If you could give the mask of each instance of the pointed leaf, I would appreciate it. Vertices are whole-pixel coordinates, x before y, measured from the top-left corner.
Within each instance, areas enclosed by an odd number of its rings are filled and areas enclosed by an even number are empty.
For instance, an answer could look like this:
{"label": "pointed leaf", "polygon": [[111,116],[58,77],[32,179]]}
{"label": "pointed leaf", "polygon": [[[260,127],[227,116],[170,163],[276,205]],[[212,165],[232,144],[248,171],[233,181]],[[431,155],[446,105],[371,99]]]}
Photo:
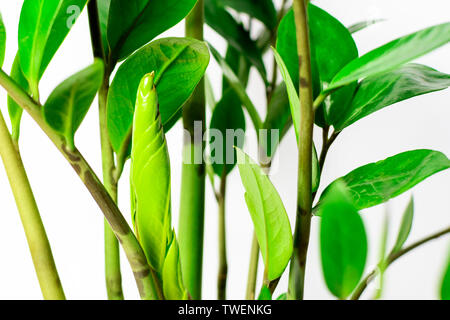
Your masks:
{"label": "pointed leaf", "polygon": [[98,13],[99,17],[100,31],[101,31],[102,43],[105,53],[105,57],[109,57],[110,48],[107,36],[107,29],[109,14],[110,4],[111,6],[111,0],[97,0]]}
{"label": "pointed leaf", "polygon": [[450,161],[443,153],[436,151],[423,149],[404,152],[378,162],[365,165],[354,170],[343,177],[339,178],[327,187],[323,194],[324,196],[333,185],[343,180],[348,188],[356,207],[358,210],[374,206],[385,202],[403,193],[430,176],[443,170],[450,168]]}
{"label": "pointed leaf", "polygon": [[275,188],[259,166],[242,151],[237,149],[238,166],[242,182],[246,191],[245,198],[255,229],[265,266],[265,270],[268,280],[274,280],[281,276],[291,257],[293,246],[292,233],[288,217],[281,199]]}
{"label": "pointed leaf", "polygon": [[333,79],[327,90],[332,90],[369,76],[378,75],[388,71],[393,70],[402,65],[442,46],[446,44],[450,41],[450,23],[444,23],[439,25],[433,26],[394,40],[348,63]]}
{"label": "pointed leaf", "polygon": [[404,100],[427,93],[445,89],[450,86],[450,75],[442,73],[423,65],[415,64],[408,64],[389,72],[379,75],[366,78],[360,83],[353,99],[348,109],[337,123],[333,124],[336,130],[341,130],[362,118],[367,116],[385,107]]}
{"label": "pointed leaf", "polygon": [[138,50],[121,65],[114,78],[108,94],[108,117],[107,122],[109,135],[113,148],[117,152],[127,143],[129,134],[131,129],[137,90],[141,79],[145,74],[154,71],[162,123],[166,133],[181,115],[180,111],[183,105],[191,95],[196,86],[203,76],[209,61],[209,52],[204,43],[194,39],[172,38],[163,38],[155,41]]}
{"label": "pointed leaf", "polygon": [[108,21],[108,28],[107,32],[108,40],[112,53],[113,61],[119,61],[125,58],[163,32],[167,30],[182,20],[191,10],[194,6],[197,0],[166,0],[162,1],[146,0],[132,0],[120,1],[116,0],[111,2]]}
{"label": "pointed leaf", "polygon": [[344,300],[356,287],[363,273],[367,256],[367,238],[363,222],[352,202],[345,187],[344,183],[340,182],[333,185],[331,189],[327,194],[321,207],[320,243],[322,266],[324,277],[329,290],[337,297]]}
{"label": "pointed leaf", "polygon": [[244,0],[246,1],[238,0],[217,0],[221,5],[229,7],[239,12],[246,13],[251,17],[257,19],[266,25],[269,30],[276,28],[277,20],[277,12],[273,3],[272,0]]}
{"label": "pointed leaf", "polygon": [[45,120],[55,131],[59,133],[65,138],[67,145],[70,149],[74,149],[74,135],[89,109],[103,80],[104,65],[100,59],[96,59],[92,65],[77,73],[64,81],[57,87],[56,87],[47,100],[43,107],[43,113]]}
{"label": "pointed leaf", "polygon": [[[20,132],[20,125],[23,109],[18,105],[14,99],[8,96],[7,102],[9,115],[10,117],[12,129],[12,136],[15,141],[18,141]],[[23,73],[21,68],[18,54],[16,54],[11,71],[11,77],[23,90],[30,94],[29,89],[28,82]]]}
{"label": "pointed leaf", "polygon": [[414,213],[414,201],[412,197],[403,215],[401,223],[396,242],[392,250],[392,254],[400,250],[403,246],[406,241],[407,240],[411,230],[413,221]]}
{"label": "pointed leaf", "polygon": [[352,34],[362,30],[376,23],[384,21],[383,19],[376,19],[372,20],[362,21],[354,24],[348,27],[349,32]]}
{"label": "pointed leaf", "polygon": [[170,300],[187,300],[187,293],[184,287],[183,283],[181,267],[179,255],[179,248],[178,243],[175,236],[175,232],[173,232],[173,238],[169,246],[167,254],[165,258],[163,267],[162,274],[163,291],[165,299]]}

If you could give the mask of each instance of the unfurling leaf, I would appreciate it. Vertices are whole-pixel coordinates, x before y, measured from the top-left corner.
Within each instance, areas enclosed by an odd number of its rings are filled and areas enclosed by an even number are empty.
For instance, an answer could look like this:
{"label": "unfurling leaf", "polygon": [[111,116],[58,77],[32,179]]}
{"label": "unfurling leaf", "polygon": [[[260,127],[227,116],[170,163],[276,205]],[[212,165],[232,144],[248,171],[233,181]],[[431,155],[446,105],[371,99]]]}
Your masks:
{"label": "unfurling leaf", "polygon": [[332,185],[341,181],[345,182],[356,207],[358,210],[374,206],[385,202],[403,193],[430,176],[443,170],[450,168],[450,161],[443,153],[436,151],[423,149],[404,152],[378,162],[365,165],[356,169],[333,182],[324,192],[321,199],[324,197]]}
{"label": "unfurling leaf", "polygon": [[[18,141],[20,132],[20,126],[21,118],[23,113],[23,109],[18,105],[14,99],[8,96],[7,102],[8,108],[8,112],[10,117],[12,129],[12,138],[16,141]],[[18,54],[17,53],[12,66],[11,73],[11,78],[25,91],[29,94],[29,89],[28,82],[23,73],[21,68]]]}
{"label": "unfurling leaf", "polygon": [[367,238],[363,222],[357,210],[353,204],[343,181],[334,184],[326,195],[320,208],[321,219],[320,232],[320,243],[322,266],[324,277],[329,290],[337,297],[344,300],[355,288],[360,280],[364,270],[367,254]]}
{"label": "unfurling leaf", "polygon": [[263,170],[241,150],[237,148],[237,155],[239,171],[244,187],[246,191],[245,198],[254,226],[256,234],[263,258],[265,266],[265,277],[270,281],[274,280],[281,276],[287,265],[291,257],[293,246],[292,232],[287,214],[281,199],[278,193]]}
{"label": "unfurling leaf", "polygon": [[154,71],[158,95],[160,115],[166,133],[181,115],[180,111],[183,105],[191,95],[196,86],[203,76],[209,61],[209,53],[205,44],[199,40],[178,38],[163,38],[150,43],[136,52],[123,63],[118,70],[111,85],[108,95],[107,118],[108,131],[112,146],[116,152],[120,151],[128,141],[128,137],[132,126],[134,109],[137,91],[140,81],[145,74]]}
{"label": "unfurling leaf", "polygon": [[392,254],[400,250],[403,246],[406,241],[407,240],[411,230],[413,221],[414,213],[414,201],[412,197],[403,215],[396,242],[392,250]]}
{"label": "unfurling leaf", "polygon": [[88,0],[25,0],[22,7],[20,17],[18,33],[19,41],[19,51],[20,61],[23,72],[30,84],[31,91],[34,97],[38,99],[38,84],[45,70],[59,47],[63,41],[86,4]]}
{"label": "unfurling leaf", "polygon": [[188,294],[183,284],[182,274],[180,261],[179,256],[179,248],[177,240],[175,236],[175,232],[173,232],[171,242],[168,247],[168,251],[166,256],[164,262],[162,273],[163,289],[165,299],[170,300],[188,300]]}
{"label": "unfurling leaf", "polygon": [[69,149],[74,149],[74,135],[89,109],[103,80],[104,67],[103,63],[100,59],[96,59],[94,63],[90,66],[68,78],[55,88],[45,103],[42,112],[47,123],[57,132],[63,136]]}

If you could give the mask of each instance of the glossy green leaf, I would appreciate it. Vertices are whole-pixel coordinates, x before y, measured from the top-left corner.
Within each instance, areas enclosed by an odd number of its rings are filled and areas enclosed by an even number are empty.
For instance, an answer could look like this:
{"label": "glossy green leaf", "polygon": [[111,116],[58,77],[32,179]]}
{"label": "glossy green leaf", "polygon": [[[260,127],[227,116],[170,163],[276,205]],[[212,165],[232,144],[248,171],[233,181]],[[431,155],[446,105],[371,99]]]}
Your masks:
{"label": "glossy green leaf", "polygon": [[203,76],[209,61],[209,52],[204,43],[194,39],[174,38],[163,38],[150,43],[136,52],[123,63],[118,70],[112,82],[108,95],[108,117],[107,122],[110,139],[114,149],[117,153],[127,141],[131,129],[137,89],[142,77],[149,72],[155,71],[155,84],[157,88],[161,118],[166,133],[181,115],[181,109]]}
{"label": "glossy green leaf", "polygon": [[269,30],[276,28],[277,22],[277,12],[273,3],[272,0],[218,0],[218,3],[224,6],[230,7],[238,12],[246,13],[252,18],[254,18],[264,23]]}
{"label": "glossy green leaf", "polygon": [[30,87],[33,95],[38,96],[38,83],[48,65],[59,47],[67,35],[76,19],[86,4],[88,0],[24,0],[20,16],[18,33],[19,41],[19,53],[22,69],[24,74],[30,83]]}
{"label": "glossy green leaf", "polygon": [[102,40],[102,44],[105,52],[105,56],[107,57],[109,56],[110,48],[107,36],[107,28],[109,15],[109,11],[111,3],[111,0],[97,0],[97,3],[99,19],[100,28]]}
{"label": "glossy green leaf", "polygon": [[267,83],[266,72],[262,57],[262,52],[258,48],[255,41],[252,40],[248,31],[244,29],[243,25],[237,22],[230,13],[229,13],[216,1],[220,0],[205,0],[205,20],[207,24],[223,37],[227,40],[228,44],[232,46],[250,61],[257,69],[266,83]]}
{"label": "glossy green leaf", "polygon": [[175,232],[173,232],[172,239],[171,243],[169,244],[167,254],[164,261],[162,272],[162,278],[163,290],[164,296],[166,300],[188,300],[188,295],[183,283],[181,267],[179,255],[179,246],[177,240],[175,236]]}
{"label": "glossy green leaf", "polygon": [[450,86],[450,75],[439,72],[427,66],[416,64],[407,64],[392,71],[379,75],[365,78],[359,85],[355,95],[348,109],[340,121],[334,124],[335,129],[340,130],[369,115],[385,107],[409,98],[436,91],[445,89]]}
{"label": "glossy green leaf", "polygon": [[162,271],[164,261],[168,245],[172,238],[170,202],[170,164],[167,146],[158,109],[158,98],[155,86],[155,77],[153,73],[144,76],[139,86],[133,123],[132,143],[130,177],[132,218],[137,237],[143,248],[151,267],[159,273]]}
{"label": "glossy green leaf", "polygon": [[[354,59],[358,57],[358,52],[354,41],[347,28],[336,19],[323,10],[311,4],[308,8],[310,35],[312,72],[313,89],[314,97],[317,97],[321,90],[326,89],[333,78],[344,66]],[[299,64],[296,43],[295,21],[293,12],[291,9],[282,20],[278,29],[277,50],[285,63],[289,72],[295,87],[297,87],[299,82]],[[340,115],[340,111],[349,103],[356,87],[356,82],[346,88],[336,91],[327,98],[322,106],[316,111],[316,123],[321,126],[328,124],[332,124]]]}
{"label": "glossy green leaf", "polygon": [[392,250],[393,253],[399,251],[403,246],[406,241],[407,240],[411,230],[413,221],[414,213],[414,201],[412,197],[411,198],[405,211],[404,211],[401,223],[395,244]]}
{"label": "glossy green leaf", "polygon": [[388,71],[393,70],[402,65],[442,46],[446,44],[450,41],[450,23],[444,23],[439,25],[433,26],[394,40],[348,63],[333,79],[327,90],[332,90],[369,76],[378,75]]}
{"label": "glossy green leaf", "polygon": [[320,236],[320,243],[322,267],[325,281],[330,292],[340,299],[345,299],[355,288],[360,280],[364,270],[367,256],[367,238],[363,222],[357,210],[353,204],[344,184],[340,182],[333,185],[331,189],[327,194],[320,209],[321,213]]}
{"label": "glossy green leaf", "polygon": [[442,281],[440,289],[440,299],[443,300],[450,300],[450,253],[449,256],[447,260],[448,261],[442,278]]}
{"label": "glossy green leaf", "polygon": [[0,68],[2,67],[4,59],[6,46],[6,31],[3,22],[2,17],[0,12]]}
{"label": "glossy green leaf", "polygon": [[212,114],[210,125],[210,149],[213,169],[215,174],[221,177],[225,169],[227,174],[230,173],[236,164],[236,153],[234,147],[242,148],[244,143],[245,131],[245,116],[239,99],[233,90],[228,89],[217,104]]}
{"label": "glossy green leaf", "polygon": [[280,294],[276,300],[287,300],[288,294],[289,293],[282,293],[284,294]]}
{"label": "glossy green leaf", "polygon": [[194,6],[197,0],[166,0],[162,1],[146,0],[134,0],[118,1],[116,0],[111,2],[109,14],[107,35],[112,54],[113,61],[122,60],[163,32],[167,30],[182,20],[191,10]]}
{"label": "glossy green leaf", "polygon": [[245,198],[255,229],[256,234],[263,258],[265,266],[265,273],[269,281],[274,280],[281,276],[287,265],[291,257],[293,246],[292,233],[289,220],[286,211],[279,195],[267,176],[260,167],[241,150],[237,149],[238,166],[242,182],[246,191]]}
{"label": "glossy green leaf", "polygon": [[[8,96],[7,102],[9,115],[10,117],[12,129],[12,136],[15,141],[18,141],[20,132],[20,126],[21,118],[23,113],[23,109],[18,105],[14,99]],[[24,90],[29,93],[29,89],[28,82],[23,73],[21,68],[18,54],[16,54],[11,71],[11,78]]]}
{"label": "glossy green leaf", "polygon": [[[385,202],[403,193],[430,176],[443,170],[450,168],[450,161],[443,153],[436,151],[423,149],[404,152],[375,163],[368,164],[358,168],[333,182],[327,189],[333,185],[342,181],[346,184],[358,210],[374,206]],[[328,190],[324,190],[325,196]]]}
{"label": "glossy green leaf", "polygon": [[368,20],[359,22],[352,25],[348,27],[349,32],[352,34],[362,30],[376,23],[384,21],[383,19],[375,19],[373,20]]}
{"label": "glossy green leaf", "polygon": [[258,297],[258,300],[266,300],[264,301],[272,300],[272,294],[269,288],[265,285],[263,285],[261,289],[260,293]]}
{"label": "glossy green leaf", "polygon": [[94,63],[90,66],[68,78],[55,88],[45,103],[42,110],[45,120],[53,129],[64,137],[69,149],[74,149],[74,135],[89,109],[101,85],[103,78],[104,67],[103,63],[100,59],[96,59]]}

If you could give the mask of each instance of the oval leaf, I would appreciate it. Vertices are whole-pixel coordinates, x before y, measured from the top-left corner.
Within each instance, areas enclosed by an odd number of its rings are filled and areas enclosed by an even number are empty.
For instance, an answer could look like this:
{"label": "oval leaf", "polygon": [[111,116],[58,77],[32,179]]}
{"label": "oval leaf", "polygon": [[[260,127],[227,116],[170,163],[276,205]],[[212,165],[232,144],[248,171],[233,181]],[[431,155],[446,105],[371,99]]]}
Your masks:
{"label": "oval leaf", "polygon": [[259,166],[242,151],[236,148],[240,176],[246,191],[245,198],[254,226],[258,241],[265,264],[265,274],[268,280],[271,281],[281,276],[291,258],[293,247],[292,233],[288,217],[281,199],[275,188]]}
{"label": "oval leaf", "polygon": [[44,105],[42,110],[45,120],[55,131],[59,133],[65,138],[67,145],[70,149],[74,149],[74,135],[89,109],[103,80],[104,65],[100,59],[96,59],[92,65],[70,77],[61,83],[51,94]]}
{"label": "oval leaf", "polygon": [[124,1],[116,0],[111,2],[109,12],[107,31],[108,42],[112,52],[113,61],[119,61],[125,58],[160,34],[173,26],[183,19],[191,10],[194,6],[197,0],[166,0],[162,1],[146,0],[142,0]]}
{"label": "oval leaf", "polygon": [[329,290],[337,297],[344,300],[355,288],[360,280],[364,270],[367,256],[367,238],[363,222],[352,202],[343,183],[340,182],[333,185],[331,189],[327,194],[320,209],[321,213],[320,236],[320,243],[322,267],[325,280]]}
{"label": "oval leaf", "polygon": [[450,23],[444,23],[439,25],[433,26],[394,40],[348,63],[333,79],[330,85],[327,89],[328,91],[340,87],[369,76],[376,75],[395,69],[400,66],[425,54],[436,49],[441,46],[447,44],[450,40]]}
{"label": "oval leaf", "polygon": [[166,133],[179,117],[181,108],[190,96],[203,76],[209,61],[209,52],[204,43],[194,39],[172,38],[163,38],[155,41],[142,48],[126,60],[119,68],[112,83],[108,94],[107,119],[108,130],[112,146],[117,153],[127,141],[131,129],[137,90],[141,79],[145,74],[154,71],[162,122]]}
{"label": "oval leaf", "polygon": [[443,170],[450,168],[450,161],[445,155],[440,152],[431,150],[414,150],[401,153],[381,161],[360,167],[333,182],[324,192],[324,196],[329,189],[336,183],[343,181],[347,186],[355,204],[358,210],[374,206],[385,202],[403,193],[430,176]]}
{"label": "oval leaf", "polygon": [[412,197],[403,215],[401,223],[396,241],[394,246],[392,250],[392,254],[398,251],[402,248],[408,237],[410,233],[412,226],[414,214],[414,201]]}
{"label": "oval leaf", "polygon": [[38,83],[48,65],[59,47],[67,35],[76,19],[86,4],[87,0],[25,0],[22,7],[20,17],[18,33],[19,41],[19,54],[23,72],[30,83],[32,93],[37,97],[38,93]]}
{"label": "oval leaf", "polygon": [[[21,118],[23,113],[23,109],[18,105],[14,99],[8,96],[7,101],[8,108],[8,112],[10,117],[12,129],[12,138],[16,141],[18,141],[20,132],[20,126]],[[29,94],[29,88],[27,80],[23,74],[20,64],[19,57],[17,53],[12,66],[11,73],[11,78],[25,91]]]}

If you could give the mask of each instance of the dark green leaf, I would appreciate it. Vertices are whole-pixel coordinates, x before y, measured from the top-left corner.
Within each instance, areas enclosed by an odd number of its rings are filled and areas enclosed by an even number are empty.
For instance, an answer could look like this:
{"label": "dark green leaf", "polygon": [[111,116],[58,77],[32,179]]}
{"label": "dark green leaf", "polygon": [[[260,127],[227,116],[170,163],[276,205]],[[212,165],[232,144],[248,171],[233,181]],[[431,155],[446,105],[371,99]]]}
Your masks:
{"label": "dark green leaf", "polygon": [[239,99],[233,90],[229,89],[224,93],[222,98],[214,109],[211,120],[210,127],[210,147],[212,164],[215,174],[221,177],[225,168],[226,174],[230,173],[236,164],[236,155],[234,147],[242,148],[244,143],[245,129],[245,116]]}
{"label": "dark green leaf", "polygon": [[227,40],[228,44],[232,46],[250,61],[257,69],[263,78],[263,79],[267,84],[266,72],[262,58],[262,53],[258,48],[255,42],[250,38],[250,34],[245,30],[243,26],[234,19],[235,18],[216,2],[219,0],[205,0],[205,21],[218,33]]}
{"label": "dark green leaf", "polygon": [[327,194],[320,209],[321,213],[320,240],[322,267],[325,281],[330,291],[337,297],[344,300],[355,288],[362,276],[366,262],[367,252],[367,238],[363,222],[349,196],[344,183],[340,182],[333,185],[331,189]]}
{"label": "dark green leaf", "polygon": [[252,18],[254,18],[264,23],[269,30],[276,28],[277,20],[277,13],[274,5],[272,1],[273,0],[217,0],[221,5],[229,7],[239,12],[246,13]]}
{"label": "dark green leaf", "polygon": [[124,59],[138,49],[152,40],[160,34],[173,26],[183,19],[191,10],[194,6],[197,0],[166,0],[162,1],[146,0],[126,0],[118,1],[116,0],[111,2],[108,21],[108,28],[107,32],[108,40],[113,56],[113,61]]}
{"label": "dark green leaf", "polygon": [[87,0],[25,0],[23,4],[20,16],[18,35],[19,39],[19,53],[22,69],[24,74],[30,83],[31,92],[37,99],[38,93],[38,83],[48,65],[59,47],[62,43],[79,14],[86,4]]}
{"label": "dark green leaf", "polygon": [[429,67],[417,64],[407,64],[392,71],[376,76],[368,77],[361,82],[352,101],[344,115],[338,122],[334,124],[335,129],[341,130],[362,118],[385,107],[409,98],[435,91],[445,89],[450,86],[450,75],[441,73]]}
{"label": "dark green leaf", "polygon": [[402,248],[408,237],[410,233],[412,226],[414,214],[414,201],[412,197],[403,215],[396,242],[392,250],[393,253],[398,251]]}
{"label": "dark green leaf", "polygon": [[6,42],[6,31],[3,22],[2,17],[0,12],[0,68],[2,67],[4,59],[5,54]]}
{"label": "dark green leaf", "polygon": [[155,81],[159,99],[161,118],[166,133],[181,115],[181,109],[203,76],[209,61],[209,52],[204,43],[193,39],[171,38],[164,38],[152,42],[139,50],[125,61],[119,68],[111,85],[108,96],[108,129],[112,146],[117,153],[127,140],[131,127],[138,86],[142,77],[149,72],[155,71]]}
{"label": "dark green leaf", "polygon": [[261,251],[265,266],[265,273],[269,282],[281,276],[291,258],[293,247],[292,233],[288,217],[281,199],[278,193],[263,170],[241,150],[237,149],[238,166],[242,182],[246,191],[245,198],[255,229],[256,234]]}
{"label": "dark green leaf", "polygon": [[104,65],[100,59],[96,59],[92,65],[70,77],[61,83],[50,95],[43,107],[43,114],[46,121],[55,131],[59,133],[65,138],[67,145],[70,149],[74,149],[74,135],[89,109],[103,80]]}
{"label": "dark green leaf", "polygon": [[98,11],[100,28],[102,39],[102,44],[105,52],[105,56],[108,57],[110,50],[109,44],[107,36],[107,28],[108,22],[109,12],[111,1],[112,0],[97,0]]}
{"label": "dark green leaf", "polygon": [[333,79],[327,90],[332,90],[369,76],[381,74],[388,71],[393,70],[402,65],[442,46],[446,44],[450,41],[450,23],[446,23],[433,26],[394,40],[348,63]]}
{"label": "dark green leaf", "polygon": [[352,34],[364,29],[376,23],[384,21],[383,19],[376,19],[372,20],[362,21],[354,24],[348,27],[349,32]]}
{"label": "dark green leaf", "polygon": [[374,206],[385,202],[399,195],[413,187],[428,177],[443,170],[450,168],[450,160],[441,152],[429,150],[414,150],[401,153],[381,161],[365,165],[354,170],[348,174],[336,180],[324,192],[324,196],[332,185],[342,181],[346,183],[356,207],[358,210]]}
{"label": "dark green leaf", "polygon": [[[16,103],[14,99],[8,96],[7,102],[9,115],[10,117],[12,128],[12,136],[15,141],[18,141],[20,132],[20,125],[23,109]],[[18,54],[16,54],[11,71],[11,78],[23,89],[27,92],[29,92],[28,82],[23,74],[20,66],[20,62]]]}
{"label": "dark green leaf", "polygon": [[440,291],[440,299],[443,300],[450,300],[450,254],[447,261],[446,269],[444,270],[444,274],[442,280]]}
{"label": "dark green leaf", "polygon": [[263,285],[260,292],[259,297],[258,295],[258,300],[272,300],[272,295],[270,290],[267,286]]}

